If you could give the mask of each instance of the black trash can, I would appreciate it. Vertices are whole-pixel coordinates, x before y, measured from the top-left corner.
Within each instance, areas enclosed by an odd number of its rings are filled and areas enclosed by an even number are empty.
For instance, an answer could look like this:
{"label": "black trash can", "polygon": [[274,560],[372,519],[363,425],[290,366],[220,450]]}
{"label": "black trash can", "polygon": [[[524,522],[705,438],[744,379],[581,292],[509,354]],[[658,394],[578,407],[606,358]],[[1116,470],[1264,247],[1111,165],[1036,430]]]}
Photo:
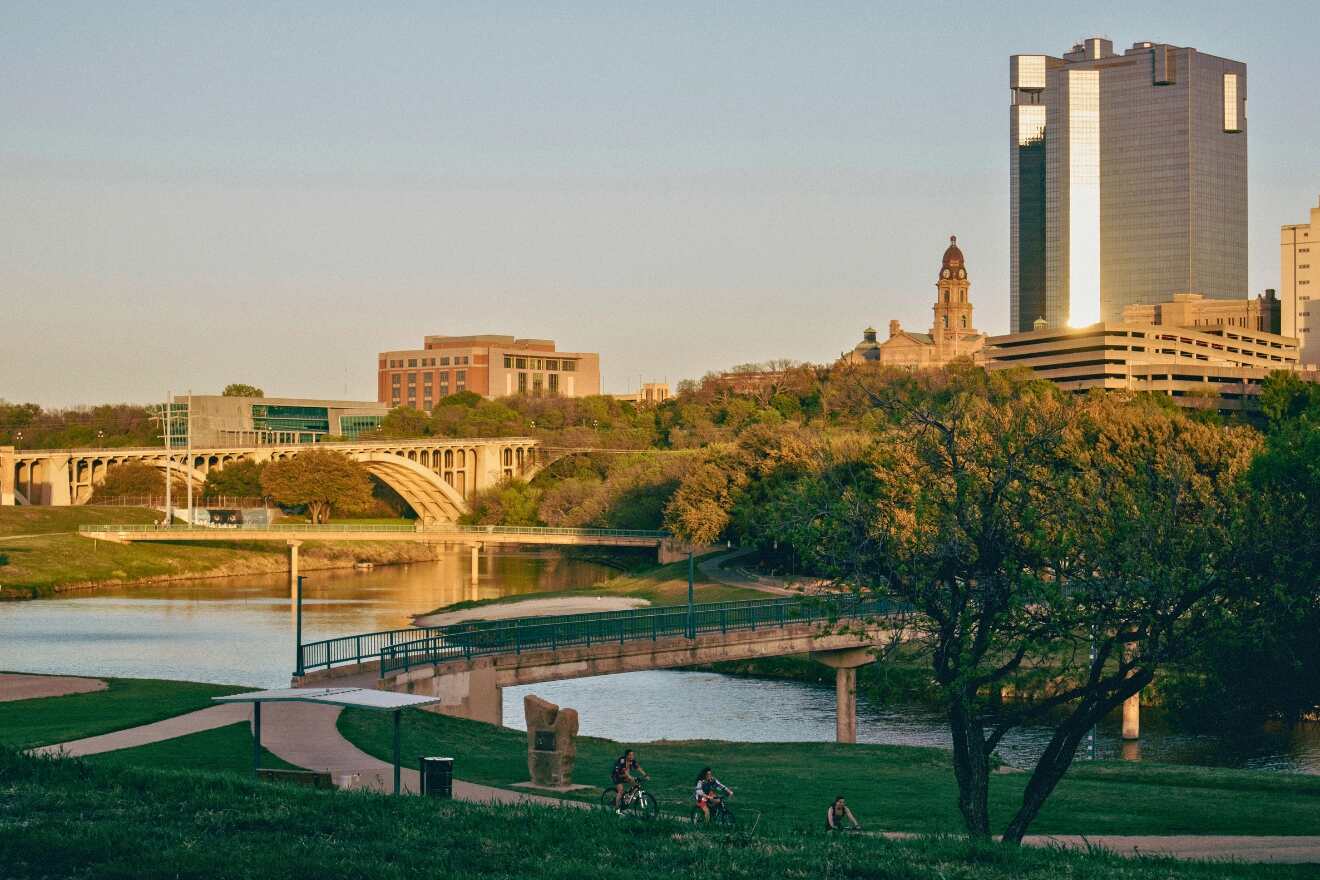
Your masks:
{"label": "black trash can", "polygon": [[423,796],[427,796],[451,799],[453,795],[453,759],[449,757],[420,757],[421,792]]}

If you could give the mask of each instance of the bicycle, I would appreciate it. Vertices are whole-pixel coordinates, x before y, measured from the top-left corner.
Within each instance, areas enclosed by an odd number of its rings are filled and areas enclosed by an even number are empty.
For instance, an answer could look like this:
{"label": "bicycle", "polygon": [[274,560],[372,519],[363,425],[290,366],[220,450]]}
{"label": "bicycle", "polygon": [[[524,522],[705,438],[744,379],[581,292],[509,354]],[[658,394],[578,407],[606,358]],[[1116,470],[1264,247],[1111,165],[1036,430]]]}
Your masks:
{"label": "bicycle", "polygon": [[[645,789],[639,781],[634,780],[631,787],[625,788],[617,809],[625,815],[631,815],[647,819],[656,819],[659,814],[659,807],[655,796]],[[615,790],[612,785],[604,790],[601,797],[601,806],[611,810],[616,809],[615,800]]]}
{"label": "bicycle", "polygon": [[[713,825],[717,825],[728,828],[736,826],[736,819],[727,802],[732,795],[725,795],[715,800],[707,801],[707,805],[710,812],[709,823]],[[694,804],[691,811],[691,820],[693,824],[698,825],[706,824],[706,816],[700,806]]]}

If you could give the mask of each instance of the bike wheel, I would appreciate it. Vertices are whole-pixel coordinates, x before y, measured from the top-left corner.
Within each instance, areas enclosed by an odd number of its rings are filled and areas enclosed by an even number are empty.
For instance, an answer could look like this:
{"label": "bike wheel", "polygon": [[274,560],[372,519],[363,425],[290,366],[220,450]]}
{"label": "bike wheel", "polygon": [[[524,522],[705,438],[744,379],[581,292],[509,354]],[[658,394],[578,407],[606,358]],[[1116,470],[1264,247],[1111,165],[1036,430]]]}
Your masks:
{"label": "bike wheel", "polygon": [[736,825],[736,820],[732,811],[729,808],[725,807],[712,817],[713,821],[720,825],[731,828]]}
{"label": "bike wheel", "polygon": [[616,809],[615,802],[615,791],[612,787],[604,790],[601,797],[600,804],[602,807],[611,810]]}
{"label": "bike wheel", "polygon": [[634,811],[643,818],[652,820],[657,818],[659,814],[659,808],[658,803],[653,795],[646,791],[639,791],[631,806]]}
{"label": "bike wheel", "polygon": [[705,815],[699,807],[693,806],[691,809],[690,820],[693,825],[702,826],[705,822]]}

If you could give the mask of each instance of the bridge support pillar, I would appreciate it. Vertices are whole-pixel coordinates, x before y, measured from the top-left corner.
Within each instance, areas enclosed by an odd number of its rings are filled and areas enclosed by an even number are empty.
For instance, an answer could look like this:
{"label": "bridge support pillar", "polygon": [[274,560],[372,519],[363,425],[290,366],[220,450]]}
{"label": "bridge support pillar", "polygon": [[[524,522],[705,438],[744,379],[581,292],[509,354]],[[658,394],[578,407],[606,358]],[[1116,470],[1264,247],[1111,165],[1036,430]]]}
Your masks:
{"label": "bridge support pillar", "polygon": [[299,636],[299,625],[297,620],[298,610],[297,606],[298,598],[299,554],[300,540],[288,540],[289,554],[290,617],[292,634],[294,643],[297,644]]}
{"label": "bridge support pillar", "polygon": [[474,587],[479,578],[479,562],[480,558],[481,544],[472,544],[470,558],[470,568],[471,578]]}
{"label": "bridge support pillar", "polygon": [[15,490],[15,479],[16,471],[15,448],[11,446],[2,446],[0,450],[0,506],[12,506],[16,505]]}
{"label": "bridge support pillar", "polygon": [[1123,740],[1138,740],[1140,735],[1140,691],[1125,700],[1122,706],[1122,728],[1121,735]]}
{"label": "bridge support pillar", "polygon": [[857,742],[856,695],[857,668],[875,661],[875,657],[865,648],[851,648],[837,651],[814,652],[810,655],[813,660],[836,670],[836,742],[852,744]]}

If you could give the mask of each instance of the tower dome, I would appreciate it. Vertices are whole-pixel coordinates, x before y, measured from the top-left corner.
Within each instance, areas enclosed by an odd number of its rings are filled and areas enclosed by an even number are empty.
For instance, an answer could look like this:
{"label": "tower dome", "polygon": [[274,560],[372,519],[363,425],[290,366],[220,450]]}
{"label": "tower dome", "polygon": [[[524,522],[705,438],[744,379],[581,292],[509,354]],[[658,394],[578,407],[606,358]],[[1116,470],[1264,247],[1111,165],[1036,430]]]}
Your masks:
{"label": "tower dome", "polygon": [[[965,262],[963,253],[957,245],[956,239],[956,235],[950,235],[950,243],[943,256],[941,270],[949,269],[951,274],[957,275],[957,270],[961,269],[965,269]],[[943,277],[950,277],[946,275]]]}

